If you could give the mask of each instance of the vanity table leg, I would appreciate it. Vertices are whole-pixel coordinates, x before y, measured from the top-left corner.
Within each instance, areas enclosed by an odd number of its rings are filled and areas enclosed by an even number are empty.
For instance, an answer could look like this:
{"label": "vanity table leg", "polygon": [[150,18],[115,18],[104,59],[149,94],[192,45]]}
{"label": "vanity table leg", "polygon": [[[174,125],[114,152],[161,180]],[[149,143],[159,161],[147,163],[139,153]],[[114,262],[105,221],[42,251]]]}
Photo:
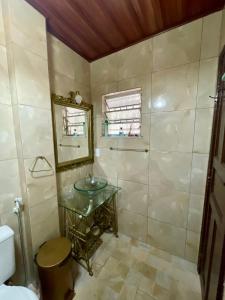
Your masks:
{"label": "vanity table leg", "polygon": [[116,195],[113,195],[112,204],[113,202],[113,222],[112,220],[113,226],[112,224],[113,228],[113,232],[116,237],[118,237],[118,223],[117,208],[116,199]]}

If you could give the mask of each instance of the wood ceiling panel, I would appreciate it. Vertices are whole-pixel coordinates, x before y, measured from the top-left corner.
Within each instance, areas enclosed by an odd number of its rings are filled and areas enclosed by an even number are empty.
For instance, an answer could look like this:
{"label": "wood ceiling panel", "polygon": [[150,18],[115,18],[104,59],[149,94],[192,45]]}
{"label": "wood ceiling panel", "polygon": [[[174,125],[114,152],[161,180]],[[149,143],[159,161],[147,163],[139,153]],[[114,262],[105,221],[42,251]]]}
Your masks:
{"label": "wood ceiling panel", "polygon": [[44,0],[26,0],[38,10],[46,17],[48,31],[52,33],[70,47],[89,61],[92,61],[133,44],[141,41],[147,38],[176,26],[183,24],[223,8],[225,0]]}

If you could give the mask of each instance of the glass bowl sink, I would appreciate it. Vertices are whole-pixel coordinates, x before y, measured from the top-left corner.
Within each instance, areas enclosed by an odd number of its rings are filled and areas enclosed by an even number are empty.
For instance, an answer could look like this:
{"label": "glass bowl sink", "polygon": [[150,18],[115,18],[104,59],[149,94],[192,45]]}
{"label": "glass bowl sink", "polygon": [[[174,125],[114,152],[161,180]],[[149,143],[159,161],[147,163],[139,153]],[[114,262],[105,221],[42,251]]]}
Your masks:
{"label": "glass bowl sink", "polygon": [[79,180],[74,184],[74,188],[79,191],[86,192],[93,192],[97,191],[106,187],[108,183],[106,179],[92,176],[90,176]]}

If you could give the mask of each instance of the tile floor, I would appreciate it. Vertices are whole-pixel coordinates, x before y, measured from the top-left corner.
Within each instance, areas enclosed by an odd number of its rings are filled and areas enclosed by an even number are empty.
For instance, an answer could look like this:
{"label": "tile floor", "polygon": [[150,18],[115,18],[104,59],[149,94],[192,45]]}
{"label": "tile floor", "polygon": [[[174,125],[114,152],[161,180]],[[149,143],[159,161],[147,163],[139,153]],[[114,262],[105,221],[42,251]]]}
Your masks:
{"label": "tile floor", "polygon": [[145,244],[134,240],[124,235],[120,234],[118,239],[108,233],[103,236],[103,243],[98,250],[92,260],[94,273],[94,277],[90,277],[83,268],[79,268],[79,275],[75,284],[75,289],[76,295],[74,300],[115,300],[113,299],[123,300],[200,300],[200,284],[196,269],[196,265]]}

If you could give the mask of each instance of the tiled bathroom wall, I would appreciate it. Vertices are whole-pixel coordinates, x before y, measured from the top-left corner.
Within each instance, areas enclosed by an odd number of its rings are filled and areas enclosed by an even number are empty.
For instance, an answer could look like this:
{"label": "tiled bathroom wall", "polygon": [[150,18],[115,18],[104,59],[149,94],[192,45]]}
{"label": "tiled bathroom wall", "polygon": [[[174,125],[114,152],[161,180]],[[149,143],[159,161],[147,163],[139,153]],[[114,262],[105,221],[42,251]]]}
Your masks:
{"label": "tiled bathroom wall", "polygon": [[[95,120],[95,148],[98,148],[93,169],[95,175],[104,176],[111,182],[122,188],[118,201],[119,211],[119,230],[123,233],[192,261],[196,261],[199,241],[210,139],[213,110],[213,102],[208,95],[214,95],[216,82],[218,57],[220,48],[220,39],[222,16],[221,11],[204,18],[166,32],[140,43],[91,63],[91,89]],[[109,138],[101,136],[102,110],[102,95],[113,92],[138,87],[142,87],[142,138]],[[111,146],[116,147],[149,149],[149,153],[110,151]]]}
{"label": "tiled bathroom wall", "polygon": [[[84,101],[89,103],[91,102],[90,79],[90,65],[87,61],[72,50],[63,43],[56,38],[50,34],[48,34],[48,50],[49,62],[50,82],[50,86],[51,92],[60,95],[67,97],[70,91],[79,91]],[[63,192],[72,188],[73,188],[74,182],[80,178],[87,176],[90,173],[92,173],[92,164],[87,164],[80,167],[62,172],[57,173],[57,184],[59,195]]]}
{"label": "tiled bathroom wall", "polygon": [[[48,239],[59,235],[58,209],[55,171],[54,164],[54,157],[49,80],[45,18],[32,7],[24,1],[17,0],[13,1],[2,1],[3,19],[1,16],[1,39],[5,34],[5,41],[1,45],[2,49],[1,62],[2,70],[1,74],[2,78],[1,83],[3,92],[1,99],[1,138],[2,155],[1,160],[2,165],[1,172],[1,206],[4,206],[5,213],[1,213],[1,224],[6,224],[12,227],[17,235],[17,247],[20,247],[18,235],[18,228],[17,217],[12,213],[13,202],[16,196],[21,196],[24,202],[23,223],[24,236],[26,251],[26,270],[28,277],[28,283],[34,279],[34,271],[33,256],[41,244]],[[30,170],[37,156],[45,156],[53,166],[53,171],[47,174],[43,172],[39,178],[33,178]],[[22,262],[21,252],[18,251],[17,273],[23,276],[25,269],[18,268]]]}

